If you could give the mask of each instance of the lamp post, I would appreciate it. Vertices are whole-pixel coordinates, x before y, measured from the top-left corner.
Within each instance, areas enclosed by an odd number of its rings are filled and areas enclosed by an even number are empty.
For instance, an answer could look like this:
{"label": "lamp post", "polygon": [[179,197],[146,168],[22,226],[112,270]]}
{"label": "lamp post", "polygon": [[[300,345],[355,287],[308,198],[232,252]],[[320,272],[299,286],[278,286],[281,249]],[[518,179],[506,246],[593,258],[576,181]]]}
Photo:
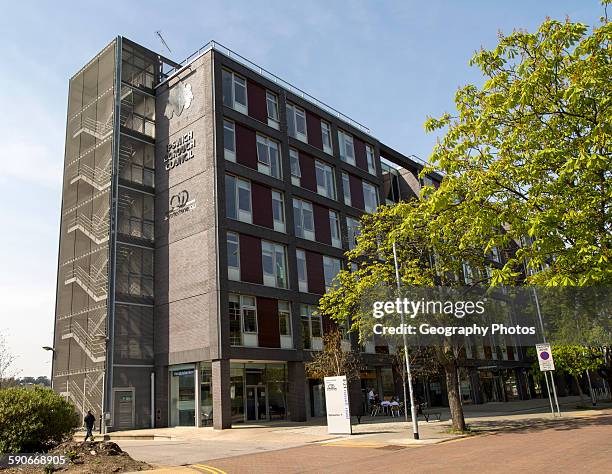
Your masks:
{"label": "lamp post", "polygon": [[[54,348],[50,346],[42,346],[42,348],[43,350],[52,352],[52,359],[54,359],[55,355],[55,348]],[[53,373],[51,373],[51,387],[53,390]]]}
{"label": "lamp post", "polygon": [[[407,339],[405,331],[403,331],[403,340],[404,352],[409,392],[411,415],[414,439],[418,440],[419,438],[418,422],[417,417],[418,415],[415,408],[413,387],[412,383],[411,372],[407,344]],[[399,296],[401,285],[396,251],[395,240],[394,240],[392,245],[398,295]],[[404,328],[404,317],[403,312],[400,313],[401,321],[401,327]]]}

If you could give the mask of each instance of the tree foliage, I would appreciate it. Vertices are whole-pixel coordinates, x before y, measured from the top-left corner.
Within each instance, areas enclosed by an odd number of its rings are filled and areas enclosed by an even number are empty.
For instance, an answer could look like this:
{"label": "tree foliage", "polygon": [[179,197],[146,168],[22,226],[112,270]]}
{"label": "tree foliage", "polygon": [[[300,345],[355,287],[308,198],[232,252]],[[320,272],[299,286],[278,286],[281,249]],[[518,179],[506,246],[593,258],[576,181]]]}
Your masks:
{"label": "tree foliage", "polygon": [[358,354],[352,351],[345,351],[342,347],[342,333],[338,330],[332,330],[323,335],[323,350],[318,352],[313,352],[312,361],[306,364],[306,372],[309,378],[321,379],[325,377],[342,376],[346,376],[348,381],[359,379],[361,365],[361,361]]}

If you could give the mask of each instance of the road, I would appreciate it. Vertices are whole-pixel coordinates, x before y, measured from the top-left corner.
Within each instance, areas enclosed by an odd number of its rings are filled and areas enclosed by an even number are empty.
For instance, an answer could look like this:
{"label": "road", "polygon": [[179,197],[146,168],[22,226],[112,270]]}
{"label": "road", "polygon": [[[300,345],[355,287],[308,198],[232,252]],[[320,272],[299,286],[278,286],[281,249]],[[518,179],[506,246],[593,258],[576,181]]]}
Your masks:
{"label": "road", "polygon": [[370,473],[487,472],[571,472],[612,473],[612,416],[604,415],[562,420],[555,420],[519,427],[512,427],[509,431],[488,433],[429,446],[407,446],[342,442],[312,445],[207,461],[189,467],[195,471],[223,474],[244,473]]}

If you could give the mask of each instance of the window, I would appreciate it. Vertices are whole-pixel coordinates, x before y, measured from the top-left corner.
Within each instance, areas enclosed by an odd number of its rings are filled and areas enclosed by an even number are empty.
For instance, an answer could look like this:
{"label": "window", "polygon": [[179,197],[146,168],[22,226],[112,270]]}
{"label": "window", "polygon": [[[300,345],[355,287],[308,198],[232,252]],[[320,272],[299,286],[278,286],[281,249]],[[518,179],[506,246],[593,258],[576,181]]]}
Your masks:
{"label": "window", "polygon": [[340,225],[338,213],[332,210],[329,210],[329,215],[331,235],[332,244],[334,247],[341,248],[342,246],[340,234]]}
{"label": "window", "polygon": [[224,69],[222,72],[222,84],[223,104],[245,114],[248,114],[246,80],[240,76],[230,71]]}
{"label": "window", "polygon": [[227,248],[228,270],[228,279],[238,281],[240,281],[240,266],[239,243],[239,238],[236,233],[228,232],[227,235]]}
{"label": "window", "polygon": [[280,336],[291,336],[292,333],[291,328],[291,315],[290,306],[289,302],[285,301],[278,301],[279,328]]}
{"label": "window", "polygon": [[323,260],[324,274],[326,290],[327,291],[332,287],[335,278],[341,269],[341,263],[339,259],[334,258],[327,256],[323,256]]}
{"label": "window", "polygon": [[322,140],[324,153],[325,152],[329,154],[333,154],[333,150],[331,134],[331,125],[327,122],[322,120],[321,123]]}
{"label": "window", "polygon": [[421,181],[422,187],[433,186],[434,186],[434,182],[431,177],[426,176],[421,179]]}
{"label": "window", "polygon": [[279,147],[278,143],[262,135],[257,134],[257,145],[258,167],[259,172],[281,179],[281,173],[279,155]]}
{"label": "window", "polygon": [[366,157],[367,161],[368,171],[371,174],[376,175],[376,171],[374,157],[374,149],[371,145],[367,144],[365,145],[366,153]]}
{"label": "window", "polygon": [[153,278],[154,254],[153,250],[125,245],[118,245],[117,250],[117,292],[140,297],[153,297]]}
{"label": "window", "polygon": [[496,246],[495,246],[491,248],[491,257],[494,262],[501,263],[501,256],[499,250]]}
{"label": "window", "polygon": [[463,272],[464,280],[466,285],[471,285],[474,281],[474,272],[471,266],[468,262],[463,262],[462,266],[463,268]]}
{"label": "window", "polygon": [[293,199],[294,216],[295,232],[296,236],[302,238],[310,240],[315,240],[314,231],[314,218],[312,204],[309,202],[298,199]]}
{"label": "window", "polygon": [[287,119],[288,131],[289,135],[302,141],[307,143],[307,132],[305,111],[299,107],[289,103],[287,103]]}
{"label": "window", "polygon": [[278,100],[278,96],[270,91],[266,92],[267,113],[268,121],[268,125],[276,129],[280,129],[279,115]]}
{"label": "window", "polygon": [[338,130],[338,135],[340,156],[341,160],[353,165],[355,165],[355,155],[354,150],[353,137],[342,130]]}
{"label": "window", "polygon": [[262,240],[262,257],[263,277],[264,285],[281,288],[287,288],[286,254],[284,245],[274,243]]}
{"label": "window", "polygon": [[302,324],[302,331],[304,343],[304,349],[322,349],[320,342],[316,348],[313,339],[322,337],[323,330],[322,329],[322,320],[320,315],[316,313],[316,307],[309,305],[300,305],[300,316]]}
{"label": "window", "polygon": [[299,155],[297,150],[291,148],[289,153],[290,157],[291,177],[293,185],[300,186],[301,182],[301,172],[300,168]]}
{"label": "window", "polygon": [[121,188],[119,192],[119,200],[122,205],[119,206],[118,233],[141,239],[154,240],[154,223],[155,219],[154,212],[154,197],[146,194]]}
{"label": "window", "polygon": [[359,221],[351,217],[346,218],[347,225],[348,245],[351,250],[355,248],[360,231],[359,230]]}
{"label": "window", "polygon": [[282,193],[278,191],[272,190],[272,206],[273,214],[274,230],[281,232],[286,232],[285,223],[284,199]]}
{"label": "window", "polygon": [[374,213],[378,205],[378,197],[376,187],[364,181],[363,182],[364,206],[366,212],[370,213]]}
{"label": "window", "polygon": [[323,162],[316,160],[315,163],[316,176],[317,188],[317,193],[328,198],[332,199],[336,199],[334,180],[334,176],[332,167],[323,163]]}
{"label": "window", "polygon": [[348,174],[346,172],[342,172],[342,180],[343,192],[344,202],[345,204],[350,206],[351,204],[351,198],[350,183]]}
{"label": "window", "polygon": [[234,303],[233,311],[236,311],[236,304],[239,304],[242,333],[258,333],[257,320],[256,300],[255,297],[242,295],[242,296],[229,294],[230,304]]}
{"label": "window", "polygon": [[225,181],[226,203],[226,213],[227,217],[249,223],[252,223],[251,192],[251,187],[250,182],[231,175],[226,175]]}
{"label": "window", "polygon": [[307,269],[305,251],[300,249],[296,250],[297,263],[298,283],[300,292],[308,292]]}
{"label": "window", "polygon": [[230,344],[233,346],[238,346],[242,345],[242,319],[240,307],[240,295],[230,294],[229,297],[229,306],[228,310],[230,329]]}
{"label": "window", "polygon": [[235,126],[233,122],[224,119],[224,137],[223,141],[224,145],[224,156],[226,160],[234,162],[236,161],[236,156],[235,152],[236,148],[235,141]]}

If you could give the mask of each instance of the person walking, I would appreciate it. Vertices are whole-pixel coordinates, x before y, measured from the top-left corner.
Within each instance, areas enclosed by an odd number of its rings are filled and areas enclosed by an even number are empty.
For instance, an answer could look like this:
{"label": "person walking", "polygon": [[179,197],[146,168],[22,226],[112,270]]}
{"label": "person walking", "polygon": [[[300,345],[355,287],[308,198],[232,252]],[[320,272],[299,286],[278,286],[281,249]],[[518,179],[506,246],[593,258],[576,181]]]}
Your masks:
{"label": "person walking", "polygon": [[84,418],[84,421],[87,431],[84,441],[85,442],[90,437],[91,437],[91,441],[94,441],[94,437],[92,433],[94,426],[96,418],[95,417],[92,413],[91,410],[88,410],[87,414]]}

